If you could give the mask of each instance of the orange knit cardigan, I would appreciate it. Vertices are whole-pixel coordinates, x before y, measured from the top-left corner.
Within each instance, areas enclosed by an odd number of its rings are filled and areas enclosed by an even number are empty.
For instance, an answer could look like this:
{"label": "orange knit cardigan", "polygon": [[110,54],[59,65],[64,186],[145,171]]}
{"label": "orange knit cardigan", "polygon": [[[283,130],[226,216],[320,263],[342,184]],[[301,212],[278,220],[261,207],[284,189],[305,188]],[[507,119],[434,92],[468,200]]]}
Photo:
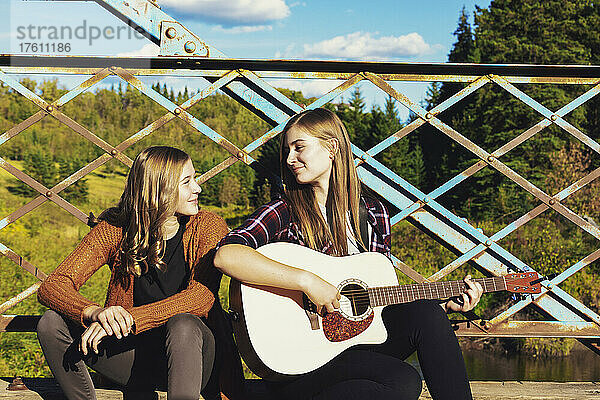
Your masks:
{"label": "orange knit cardigan", "polygon": [[41,303],[54,310],[85,326],[82,315],[85,308],[96,304],[79,294],[78,290],[101,266],[108,264],[112,272],[106,299],[105,306],[121,305],[132,315],[135,323],[133,333],[136,334],[161,325],[174,315],[187,312],[199,316],[206,316],[215,300],[214,295],[201,281],[200,277],[207,274],[207,269],[213,268],[211,250],[228,231],[225,221],[211,212],[200,210],[198,214],[191,217],[186,225],[183,237],[184,257],[192,273],[188,286],[180,292],[163,300],[137,307],[133,307],[133,275],[125,273],[125,279],[119,279],[115,269],[118,260],[116,256],[122,236],[122,229],[102,221],[90,231],[72,253],[47,277],[38,290],[38,298]]}

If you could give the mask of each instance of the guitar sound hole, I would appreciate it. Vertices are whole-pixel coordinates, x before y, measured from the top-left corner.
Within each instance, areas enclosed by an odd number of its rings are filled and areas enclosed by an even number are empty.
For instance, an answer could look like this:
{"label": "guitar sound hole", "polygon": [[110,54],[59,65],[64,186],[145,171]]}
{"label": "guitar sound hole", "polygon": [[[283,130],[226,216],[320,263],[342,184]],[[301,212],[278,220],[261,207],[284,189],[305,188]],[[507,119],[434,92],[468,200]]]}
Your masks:
{"label": "guitar sound hole", "polygon": [[341,290],[340,294],[348,300],[342,299],[344,301],[349,301],[349,305],[347,304],[341,304],[342,308],[346,308],[351,307],[352,312],[352,316],[359,316],[365,313],[368,309],[370,305],[368,293],[363,287],[357,284],[348,284]]}

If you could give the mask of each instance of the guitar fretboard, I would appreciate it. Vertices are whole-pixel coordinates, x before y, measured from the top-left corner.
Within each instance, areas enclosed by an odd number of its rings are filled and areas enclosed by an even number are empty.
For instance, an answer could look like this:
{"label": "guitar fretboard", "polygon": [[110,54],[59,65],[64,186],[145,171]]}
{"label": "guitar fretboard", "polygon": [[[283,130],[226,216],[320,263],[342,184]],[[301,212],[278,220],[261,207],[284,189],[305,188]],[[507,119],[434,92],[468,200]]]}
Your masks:
{"label": "guitar fretboard", "polygon": [[[368,289],[369,299],[371,306],[380,306],[410,302],[422,299],[442,299],[461,295],[464,291],[467,285],[462,281],[445,281],[441,282],[424,283],[394,286],[376,287]],[[474,279],[473,281],[480,283],[485,292],[490,292],[506,290],[507,286],[504,277],[489,277],[491,278]]]}

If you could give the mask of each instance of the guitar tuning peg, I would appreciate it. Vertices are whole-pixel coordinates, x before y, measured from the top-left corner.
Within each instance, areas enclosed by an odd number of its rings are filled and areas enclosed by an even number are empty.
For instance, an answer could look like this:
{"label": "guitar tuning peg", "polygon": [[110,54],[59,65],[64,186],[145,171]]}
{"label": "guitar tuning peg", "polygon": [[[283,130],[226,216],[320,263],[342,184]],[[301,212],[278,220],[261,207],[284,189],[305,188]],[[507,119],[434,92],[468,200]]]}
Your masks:
{"label": "guitar tuning peg", "polygon": [[548,276],[544,276],[540,275],[540,277],[530,282],[530,285],[534,285],[543,281],[550,281],[559,275],[556,273],[552,273],[554,274],[549,274]]}
{"label": "guitar tuning peg", "polygon": [[518,293],[514,293],[511,295],[511,299],[515,301],[521,301],[525,299],[525,295]]}

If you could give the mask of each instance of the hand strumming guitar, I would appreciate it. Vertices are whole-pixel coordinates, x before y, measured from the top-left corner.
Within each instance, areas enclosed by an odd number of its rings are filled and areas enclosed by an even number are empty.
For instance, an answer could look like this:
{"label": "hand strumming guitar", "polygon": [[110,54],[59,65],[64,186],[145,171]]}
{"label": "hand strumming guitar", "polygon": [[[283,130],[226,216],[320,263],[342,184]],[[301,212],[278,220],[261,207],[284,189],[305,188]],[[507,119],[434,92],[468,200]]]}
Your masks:
{"label": "hand strumming guitar", "polygon": [[317,309],[321,315],[325,308],[327,312],[333,312],[341,307],[339,301],[341,299],[341,295],[336,287],[327,282],[318,276],[310,272],[305,273],[301,282],[302,290],[313,303],[317,306]]}

